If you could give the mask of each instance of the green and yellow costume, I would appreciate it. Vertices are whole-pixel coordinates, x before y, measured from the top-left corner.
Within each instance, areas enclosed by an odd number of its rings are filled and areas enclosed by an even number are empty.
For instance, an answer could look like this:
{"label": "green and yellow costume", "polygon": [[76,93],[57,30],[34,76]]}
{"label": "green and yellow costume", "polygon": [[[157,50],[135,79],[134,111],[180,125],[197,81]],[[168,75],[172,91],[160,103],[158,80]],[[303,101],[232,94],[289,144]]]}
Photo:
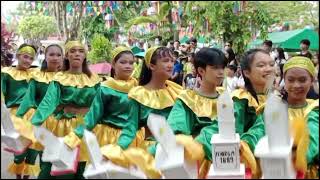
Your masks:
{"label": "green and yellow costume", "polygon": [[[33,72],[38,71],[35,69],[19,70],[15,67],[1,67],[1,90],[5,99],[5,104],[10,110],[11,118],[16,129],[21,135],[33,141],[35,140],[33,136],[32,126],[30,122],[25,119],[19,118],[16,116],[16,112],[21,103],[26,92],[28,88],[28,84]],[[31,145],[26,152],[20,155],[14,155],[14,163],[10,165],[8,171],[11,173],[18,175],[32,175],[37,176],[39,172],[39,166],[35,164],[36,159],[38,152]],[[29,46],[26,46],[17,51],[17,55],[27,54],[33,57],[35,56],[35,52],[33,48]],[[33,116],[31,111],[26,114],[27,117]]]}

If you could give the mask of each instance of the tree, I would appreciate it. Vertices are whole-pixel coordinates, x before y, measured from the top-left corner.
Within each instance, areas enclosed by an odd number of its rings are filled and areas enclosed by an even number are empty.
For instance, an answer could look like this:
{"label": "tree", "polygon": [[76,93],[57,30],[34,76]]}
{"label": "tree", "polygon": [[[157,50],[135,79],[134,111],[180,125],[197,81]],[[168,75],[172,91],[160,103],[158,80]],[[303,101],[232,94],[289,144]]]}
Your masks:
{"label": "tree", "polygon": [[270,18],[276,20],[272,23],[278,23],[282,24],[286,22],[288,22],[292,29],[304,28],[307,25],[313,25],[313,27],[318,27],[319,25],[319,2],[315,1],[271,1],[261,1],[260,3],[262,7],[266,9],[269,15],[270,13]]}
{"label": "tree", "polygon": [[[160,6],[160,8],[159,13],[155,15],[145,16],[140,16],[130,19],[125,25],[126,29],[130,29],[133,25],[147,24],[146,23],[156,24],[157,28],[156,27],[157,36],[161,35],[165,41],[173,38],[173,29],[172,22],[171,18],[169,18],[171,15],[171,8],[176,7],[172,2],[166,1],[168,2],[163,2]],[[150,36],[153,38],[155,37],[153,32],[149,33],[153,35]]]}
{"label": "tree", "polygon": [[88,57],[89,61],[94,64],[97,63],[111,60],[111,54],[112,46],[109,40],[101,34],[94,34],[91,44],[92,50],[89,52]]}
{"label": "tree", "polygon": [[14,35],[14,33],[7,30],[5,23],[1,22],[1,66],[10,66],[12,63],[13,55],[10,51],[12,50],[12,45],[11,45]]}
{"label": "tree", "polygon": [[54,34],[58,31],[57,30],[55,23],[55,19],[51,17],[47,16],[30,16],[22,19],[19,24],[18,29],[18,33],[25,39],[36,45],[40,45],[40,40],[49,38],[47,37]]}

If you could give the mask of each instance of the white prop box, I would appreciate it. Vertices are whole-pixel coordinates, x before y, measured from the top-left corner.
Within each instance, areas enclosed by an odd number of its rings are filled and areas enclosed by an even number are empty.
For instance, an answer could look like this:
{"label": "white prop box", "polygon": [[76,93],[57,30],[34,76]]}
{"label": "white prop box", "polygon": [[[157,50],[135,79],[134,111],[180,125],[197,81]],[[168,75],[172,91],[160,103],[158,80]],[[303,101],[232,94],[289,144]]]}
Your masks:
{"label": "white prop box", "polygon": [[268,97],[264,111],[264,116],[266,135],[260,140],[256,146],[255,151],[255,156],[261,159],[260,161],[263,174],[263,178],[270,179],[288,179],[295,178],[296,173],[293,167],[292,162],[291,155],[292,157],[291,151],[293,144],[293,140],[289,134],[288,106],[288,105],[281,100],[282,99],[271,92]]}
{"label": "white prop box", "polygon": [[80,149],[77,147],[73,149],[69,148],[63,141],[63,137],[57,137],[45,128],[43,127],[38,127],[34,126],[35,137],[44,147],[42,159],[45,162],[51,162],[52,164],[51,172],[49,173],[53,176],[56,176],[66,174],[73,174],[77,172],[77,170],[79,154]]}
{"label": "white prop box", "polygon": [[87,147],[91,162],[86,168],[85,172],[84,173],[84,177],[87,179],[146,179],[146,177],[141,170],[137,169],[138,168],[131,167],[128,169],[118,166],[114,164],[110,161],[106,161],[103,157],[97,140],[95,135],[91,132],[87,130],[85,130],[83,138]]}
{"label": "white prop box", "polygon": [[12,122],[8,108],[5,105],[3,101],[1,101],[1,142],[3,142],[7,147],[3,150],[16,154],[14,155],[19,155],[25,152],[27,149],[32,143],[32,141],[19,134],[16,130]]}
{"label": "white prop box", "polygon": [[226,91],[219,96],[217,103],[217,111],[219,126],[219,133],[213,135],[211,139],[212,149],[212,159],[213,163],[210,168],[207,178],[210,179],[245,179],[245,165],[240,163],[240,139],[239,134],[235,133],[235,121],[233,107],[233,102],[229,94],[230,93]]}
{"label": "white prop box", "polygon": [[164,178],[177,179],[196,179],[198,175],[197,172],[197,166],[196,162],[192,163],[187,162],[184,158],[184,147],[176,143],[175,135],[170,127],[167,123],[165,117],[151,113],[148,118],[147,124],[150,130],[155,138],[159,144],[157,146],[155,158],[156,164],[156,168],[160,170],[164,176]]}

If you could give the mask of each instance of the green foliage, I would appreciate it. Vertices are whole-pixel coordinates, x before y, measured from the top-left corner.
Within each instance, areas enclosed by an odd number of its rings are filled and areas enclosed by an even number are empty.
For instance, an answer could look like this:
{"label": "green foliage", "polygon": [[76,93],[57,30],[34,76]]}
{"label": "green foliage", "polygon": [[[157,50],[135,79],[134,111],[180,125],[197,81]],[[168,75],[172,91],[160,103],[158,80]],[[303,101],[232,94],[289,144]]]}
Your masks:
{"label": "green foliage", "polygon": [[93,37],[91,44],[91,46],[92,50],[89,52],[88,57],[89,61],[94,64],[97,63],[111,60],[111,54],[112,46],[110,42],[104,35],[100,34],[94,34]]}
{"label": "green foliage", "polygon": [[18,33],[24,37],[22,38],[29,39],[45,39],[49,36],[52,35],[57,32],[56,24],[55,23],[55,19],[52,17],[39,15],[37,16],[31,16],[23,18],[19,24],[18,29]]}

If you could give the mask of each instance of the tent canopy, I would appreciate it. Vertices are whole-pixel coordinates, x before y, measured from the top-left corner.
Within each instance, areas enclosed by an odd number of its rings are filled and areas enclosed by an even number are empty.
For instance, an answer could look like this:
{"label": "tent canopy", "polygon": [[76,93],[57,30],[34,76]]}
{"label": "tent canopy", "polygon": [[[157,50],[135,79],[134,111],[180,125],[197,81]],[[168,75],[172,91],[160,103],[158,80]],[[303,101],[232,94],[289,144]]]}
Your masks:
{"label": "tent canopy", "polygon": [[[314,30],[306,29],[298,29],[296,30],[280,32],[269,33],[267,39],[272,41],[274,46],[283,48],[286,51],[291,52],[300,51],[300,41],[304,39],[308,39],[311,43],[309,49],[315,51],[319,50],[319,36]],[[264,42],[260,39],[257,39],[249,44],[249,48],[255,47],[260,45]]]}

